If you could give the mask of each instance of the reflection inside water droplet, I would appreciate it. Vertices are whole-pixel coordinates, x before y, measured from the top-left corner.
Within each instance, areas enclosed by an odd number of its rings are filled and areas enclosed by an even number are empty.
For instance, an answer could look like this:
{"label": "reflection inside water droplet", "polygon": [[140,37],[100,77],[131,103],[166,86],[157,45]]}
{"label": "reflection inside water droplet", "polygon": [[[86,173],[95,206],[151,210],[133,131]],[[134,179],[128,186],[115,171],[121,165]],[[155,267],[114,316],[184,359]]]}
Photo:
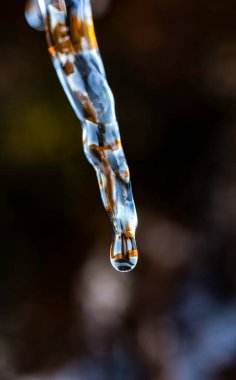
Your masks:
{"label": "reflection inside water droplet", "polygon": [[132,235],[132,237],[123,235],[115,235],[114,241],[113,242],[111,246],[110,255],[110,260],[112,265],[117,271],[122,272],[127,272],[132,270],[136,265],[138,261],[138,253],[135,239]]}

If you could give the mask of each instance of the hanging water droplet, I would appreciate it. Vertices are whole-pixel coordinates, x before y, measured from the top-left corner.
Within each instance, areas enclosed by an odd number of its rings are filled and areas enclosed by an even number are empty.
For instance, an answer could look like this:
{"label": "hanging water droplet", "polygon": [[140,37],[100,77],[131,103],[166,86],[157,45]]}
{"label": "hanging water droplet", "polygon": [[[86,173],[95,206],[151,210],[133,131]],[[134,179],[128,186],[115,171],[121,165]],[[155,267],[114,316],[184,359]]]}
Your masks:
{"label": "hanging water droplet", "polygon": [[117,271],[122,272],[127,272],[132,270],[136,266],[138,259],[138,253],[135,238],[133,237],[127,237],[124,235],[115,235],[114,240],[111,246],[110,253],[110,260],[112,265]]}

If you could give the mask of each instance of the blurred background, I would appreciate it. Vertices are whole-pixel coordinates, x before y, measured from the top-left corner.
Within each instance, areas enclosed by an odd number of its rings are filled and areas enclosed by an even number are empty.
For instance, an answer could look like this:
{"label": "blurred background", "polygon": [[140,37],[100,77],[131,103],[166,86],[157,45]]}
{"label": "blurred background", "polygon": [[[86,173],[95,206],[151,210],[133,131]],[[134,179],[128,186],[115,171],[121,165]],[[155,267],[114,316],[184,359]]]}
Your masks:
{"label": "blurred background", "polygon": [[24,18],[24,1],[2,1],[0,81],[1,179],[0,194],[1,226],[0,249],[0,380],[236,380],[236,113],[236,9],[234,0],[93,0],[96,31],[109,82],[115,96],[117,113],[126,154],[131,171],[134,194],[139,217],[139,227],[137,236],[140,258],[137,268],[131,273],[121,274],[113,270],[109,262],[109,247],[112,237],[112,228],[102,205],[94,171],[84,158],[80,126],[63,92],[48,56],[44,34],[30,29]]}

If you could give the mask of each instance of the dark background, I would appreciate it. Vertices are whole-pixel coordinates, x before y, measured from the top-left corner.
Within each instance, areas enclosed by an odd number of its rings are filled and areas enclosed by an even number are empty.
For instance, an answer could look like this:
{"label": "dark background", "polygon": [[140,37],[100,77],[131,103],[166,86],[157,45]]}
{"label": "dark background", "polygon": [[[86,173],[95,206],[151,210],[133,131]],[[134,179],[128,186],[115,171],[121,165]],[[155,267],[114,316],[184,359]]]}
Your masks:
{"label": "dark background", "polygon": [[110,84],[115,96],[117,113],[126,154],[130,168],[139,221],[137,237],[140,254],[139,266],[131,273],[121,274],[113,270],[109,262],[109,247],[112,237],[112,229],[101,202],[94,171],[85,159],[82,149],[80,126],[61,88],[48,56],[44,35],[29,28],[24,18],[24,1],[1,2],[0,119],[0,172],[1,176],[0,197],[1,222],[0,261],[0,380],[236,380],[236,169],[236,10],[235,1],[211,0],[94,0],[95,25],[99,44]]}

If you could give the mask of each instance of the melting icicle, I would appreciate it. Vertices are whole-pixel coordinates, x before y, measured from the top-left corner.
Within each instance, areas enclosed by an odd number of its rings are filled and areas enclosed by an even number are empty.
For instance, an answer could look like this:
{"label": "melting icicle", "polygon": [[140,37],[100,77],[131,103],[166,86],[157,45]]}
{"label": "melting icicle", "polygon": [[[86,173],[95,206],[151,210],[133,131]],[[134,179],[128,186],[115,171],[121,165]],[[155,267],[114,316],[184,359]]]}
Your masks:
{"label": "melting icicle", "polygon": [[110,255],[111,262],[114,268],[122,272],[129,271],[135,267],[138,259],[138,253],[135,240],[135,232],[137,225],[137,217],[133,199],[129,171],[121,143],[118,124],[116,119],[113,95],[107,81],[94,30],[90,0],[30,0],[26,9],[26,19],[31,26],[39,30],[45,29],[50,54],[59,79],[74,110],[81,123],[83,132],[83,143],[85,155],[96,171],[103,203],[110,217],[114,231],[114,239],[111,246]]}

